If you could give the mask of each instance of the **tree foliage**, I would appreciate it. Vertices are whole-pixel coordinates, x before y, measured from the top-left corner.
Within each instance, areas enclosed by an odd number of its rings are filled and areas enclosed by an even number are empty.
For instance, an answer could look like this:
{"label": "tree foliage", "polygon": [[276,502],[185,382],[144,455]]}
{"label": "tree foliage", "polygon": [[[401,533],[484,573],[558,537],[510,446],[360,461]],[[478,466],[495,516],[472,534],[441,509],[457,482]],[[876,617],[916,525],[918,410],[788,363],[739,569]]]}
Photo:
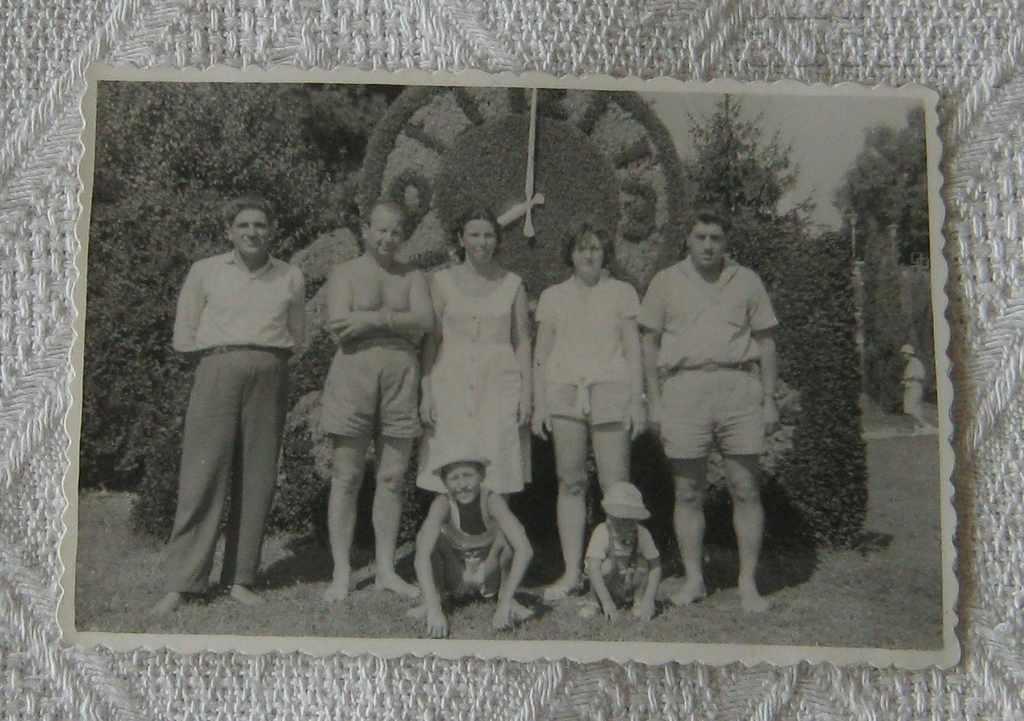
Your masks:
{"label": "tree foliage", "polygon": [[[903,369],[900,348],[908,339],[909,320],[904,307],[900,268],[897,261],[896,225],[884,230],[872,221],[867,227],[864,272],[864,305],[863,309],[865,386],[866,391],[885,411],[900,412],[902,397],[900,381]],[[929,333],[931,328],[929,311],[927,315]]]}
{"label": "tree foliage", "polygon": [[860,404],[861,375],[857,359],[856,330],[851,247],[838,233],[828,233],[789,247],[787,280],[779,291],[778,303],[781,328],[787,328],[782,344],[791,360],[786,365],[786,379],[800,390],[800,408],[793,436],[793,449],[780,460],[777,479],[813,537],[837,545],[847,545],[859,535],[866,517],[867,496],[865,447],[861,437]]}
{"label": "tree foliage", "polygon": [[780,211],[780,202],[796,185],[800,171],[791,158],[791,146],[785,143],[778,132],[766,138],[761,126],[761,115],[751,119],[744,118],[742,102],[726,94],[708,119],[692,118],[691,136],[695,146],[695,154],[683,164],[693,208],[716,207],[730,219],[730,253],[739,263],[755,268],[768,286],[774,286],[781,277],[783,256],[778,248],[804,234],[814,204],[806,198],[785,212]]}
{"label": "tree foliage", "polygon": [[851,231],[849,223],[856,222],[856,231],[863,240],[858,242],[858,257],[864,257],[867,239],[862,233],[873,223],[882,229],[896,225],[897,259],[902,264],[910,264],[915,254],[922,254],[927,259],[929,251],[929,239],[927,175],[923,111],[916,109],[907,113],[905,126],[898,129],[883,125],[866,130],[864,146],[836,192],[833,203],[847,221],[846,234]]}
{"label": "tree foliage", "polygon": [[[344,101],[356,91],[289,85],[196,84],[103,82],[98,92],[95,176],[88,253],[89,276],[86,315],[83,415],[88,429],[82,440],[82,485],[136,486],[141,482],[163,484],[177,472],[181,428],[191,379],[191,363],[170,348],[177,295],[191,262],[228,249],[219,208],[226,198],[247,191],[267,196],[277,212],[273,254],[285,258],[334,225],[345,192],[355,188],[347,173],[361,161],[358,155],[380,110],[378,101],[355,94],[352,104]],[[353,138],[341,149],[333,147],[345,133]],[[327,132],[337,122],[343,130]],[[360,123],[364,140],[358,143]]]}
{"label": "tree foliage", "polygon": [[[761,218],[776,218],[779,214],[779,205],[784,195],[796,187],[800,169],[792,162],[790,145],[784,143],[779,132],[766,139],[760,124],[763,116],[745,120],[741,101],[726,94],[716,105],[712,115],[705,119],[691,117],[691,133],[696,149],[695,155],[684,163],[685,173],[692,186],[693,199],[697,205],[714,205],[731,214],[742,213]],[[797,214],[805,214],[812,209],[810,201],[806,200],[796,206]]]}

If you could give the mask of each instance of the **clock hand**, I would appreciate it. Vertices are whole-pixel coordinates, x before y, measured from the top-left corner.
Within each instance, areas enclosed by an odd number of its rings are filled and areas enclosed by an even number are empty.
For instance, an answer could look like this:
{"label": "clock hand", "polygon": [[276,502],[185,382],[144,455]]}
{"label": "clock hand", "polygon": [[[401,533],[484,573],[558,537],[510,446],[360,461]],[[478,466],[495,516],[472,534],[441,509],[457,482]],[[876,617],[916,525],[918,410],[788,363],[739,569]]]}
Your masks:
{"label": "clock hand", "polygon": [[534,197],[534,160],[536,137],[537,104],[538,94],[538,88],[533,88],[531,92],[530,122],[525,186],[525,199],[526,205],[524,227],[524,235],[528,238],[532,238],[535,234],[532,219],[532,208]]}
{"label": "clock hand", "polygon": [[[515,221],[524,215],[529,213],[529,209],[536,205],[542,205],[545,199],[543,193],[535,193],[532,198],[512,206],[501,215],[497,219],[498,224],[503,227]],[[530,223],[530,232],[527,237],[532,237],[533,233],[532,223]],[[524,223],[524,234],[526,234],[526,228]],[[530,222],[529,215],[527,222]]]}

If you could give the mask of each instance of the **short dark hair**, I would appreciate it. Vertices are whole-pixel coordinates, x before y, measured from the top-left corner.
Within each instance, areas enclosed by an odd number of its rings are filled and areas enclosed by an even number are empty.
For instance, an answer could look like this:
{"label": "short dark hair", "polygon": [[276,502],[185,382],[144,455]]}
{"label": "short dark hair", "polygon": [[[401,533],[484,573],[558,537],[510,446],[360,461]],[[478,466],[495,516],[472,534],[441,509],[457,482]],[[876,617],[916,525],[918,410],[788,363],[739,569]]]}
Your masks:
{"label": "short dark hair", "polygon": [[614,245],[613,238],[603,226],[596,223],[590,219],[584,219],[573,222],[566,231],[562,239],[561,256],[564,264],[573,267],[572,255],[579,243],[589,235],[595,236],[599,241],[603,250],[602,267],[609,268],[614,259]]}
{"label": "short dark hair", "polygon": [[493,210],[486,206],[473,206],[466,209],[459,217],[456,224],[452,230],[452,254],[461,262],[465,260],[465,250],[461,245],[461,237],[466,225],[470,222],[476,220],[483,220],[489,222],[493,227],[496,238],[495,252],[500,247],[502,240],[502,229]]}
{"label": "short dark hair", "polygon": [[695,210],[691,216],[691,221],[687,233],[688,236],[698,224],[711,225],[718,225],[726,235],[729,230],[729,224],[724,213],[717,209],[712,207],[702,207]]}
{"label": "short dark hair", "polygon": [[227,200],[222,206],[221,215],[225,226],[229,227],[243,210],[259,210],[265,214],[268,224],[273,225],[275,218],[272,206],[265,198],[256,194],[248,193]]}

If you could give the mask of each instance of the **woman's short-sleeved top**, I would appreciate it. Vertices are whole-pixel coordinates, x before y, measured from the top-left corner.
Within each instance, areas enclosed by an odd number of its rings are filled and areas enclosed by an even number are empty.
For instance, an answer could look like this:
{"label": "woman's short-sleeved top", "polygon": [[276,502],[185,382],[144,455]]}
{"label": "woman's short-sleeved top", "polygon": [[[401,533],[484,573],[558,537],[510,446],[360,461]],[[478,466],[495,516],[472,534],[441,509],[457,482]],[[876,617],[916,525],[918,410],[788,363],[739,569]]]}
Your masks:
{"label": "woman's short-sleeved top", "polygon": [[602,277],[595,286],[587,287],[574,276],[561,283],[546,289],[541,294],[536,313],[537,322],[551,324],[555,330],[555,343],[546,363],[546,381],[587,385],[598,382],[629,382],[630,377],[622,342],[621,325],[623,320],[637,317],[639,310],[639,298],[631,284],[612,278]]}

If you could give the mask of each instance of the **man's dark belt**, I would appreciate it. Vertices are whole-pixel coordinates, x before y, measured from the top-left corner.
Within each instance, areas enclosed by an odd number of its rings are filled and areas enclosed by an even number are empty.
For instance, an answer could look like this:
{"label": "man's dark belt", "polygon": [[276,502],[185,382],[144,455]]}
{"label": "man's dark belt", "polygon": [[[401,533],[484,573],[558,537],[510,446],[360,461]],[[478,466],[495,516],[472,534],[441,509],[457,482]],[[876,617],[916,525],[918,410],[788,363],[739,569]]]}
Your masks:
{"label": "man's dark belt", "polygon": [[727,363],[709,362],[693,366],[684,366],[677,369],[677,372],[682,371],[705,371],[728,370],[739,370],[745,372],[756,372],[759,368],[759,362],[755,360],[735,363]]}
{"label": "man's dark belt", "polygon": [[241,344],[237,345],[220,345],[204,349],[199,352],[200,357],[204,357],[212,355],[217,355],[234,351],[254,351],[267,352],[286,357],[291,355],[292,350],[288,348],[250,344]]}

